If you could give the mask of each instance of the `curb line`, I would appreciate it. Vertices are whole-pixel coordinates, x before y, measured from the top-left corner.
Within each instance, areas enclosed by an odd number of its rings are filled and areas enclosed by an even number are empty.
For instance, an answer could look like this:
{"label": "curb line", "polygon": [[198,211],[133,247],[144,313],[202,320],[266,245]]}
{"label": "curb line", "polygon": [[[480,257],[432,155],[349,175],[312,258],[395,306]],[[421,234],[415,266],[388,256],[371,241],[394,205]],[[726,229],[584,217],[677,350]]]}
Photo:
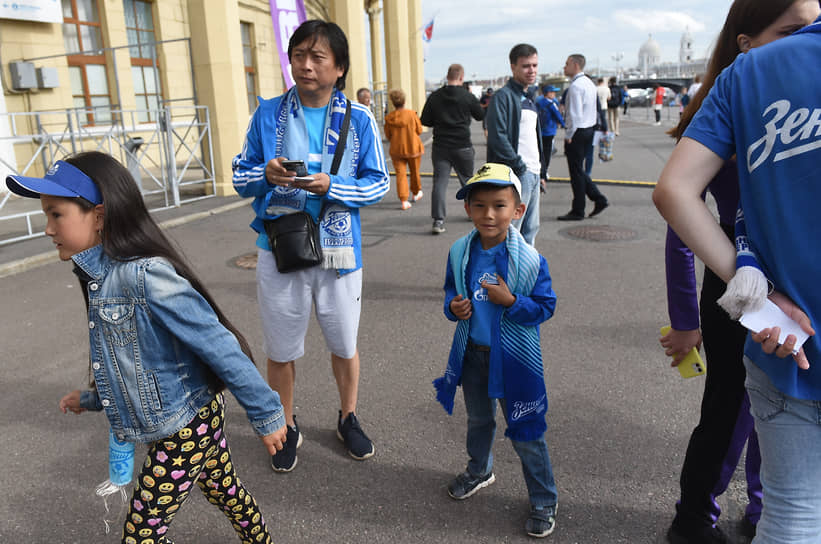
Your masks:
{"label": "curb line", "polygon": [[[50,251],[2,264],[0,264],[0,278],[2,278],[20,273],[47,264],[59,261],[59,254],[55,251]],[[214,215],[249,205],[245,200],[241,200],[206,211],[198,212],[161,222],[159,226],[164,229],[171,228]]]}

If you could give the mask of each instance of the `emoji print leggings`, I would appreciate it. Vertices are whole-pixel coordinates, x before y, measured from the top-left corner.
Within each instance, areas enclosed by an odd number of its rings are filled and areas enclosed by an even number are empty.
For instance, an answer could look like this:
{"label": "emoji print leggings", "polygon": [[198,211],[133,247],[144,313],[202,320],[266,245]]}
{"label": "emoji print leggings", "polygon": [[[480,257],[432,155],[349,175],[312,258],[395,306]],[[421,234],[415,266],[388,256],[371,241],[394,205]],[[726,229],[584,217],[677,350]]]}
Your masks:
{"label": "emoji print leggings", "polygon": [[243,543],[271,543],[271,539],[255,500],[244,487],[236,474],[224,434],[224,402],[221,393],[203,407],[187,426],[171,436],[151,444],[133,493],[128,516],[124,524],[122,542],[126,544],[173,544],[165,535],[176,513],[187,497],[193,484],[197,485],[209,501],[225,513]]}

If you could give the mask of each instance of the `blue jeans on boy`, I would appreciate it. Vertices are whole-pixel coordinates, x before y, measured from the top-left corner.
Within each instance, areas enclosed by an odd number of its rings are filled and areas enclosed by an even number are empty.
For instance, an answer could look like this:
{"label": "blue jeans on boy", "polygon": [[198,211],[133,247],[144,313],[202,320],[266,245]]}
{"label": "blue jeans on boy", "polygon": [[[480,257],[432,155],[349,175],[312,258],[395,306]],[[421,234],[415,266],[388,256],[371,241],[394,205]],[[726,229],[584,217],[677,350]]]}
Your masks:
{"label": "blue jeans on boy", "polygon": [[[496,424],[495,419],[497,400],[488,397],[489,351],[478,351],[470,341],[465,353],[461,380],[468,420],[466,445],[469,458],[467,469],[472,476],[485,476],[492,471],[493,456],[491,451],[495,435]],[[520,458],[531,505],[538,508],[555,507],[557,503],[557,492],[546,442],[543,436],[536,440],[524,442],[511,441],[516,452]]]}
{"label": "blue jeans on boy", "polygon": [[521,200],[526,206],[526,210],[524,216],[520,219],[511,222],[520,232],[527,243],[533,246],[540,226],[540,180],[538,174],[527,170],[520,178],[521,187],[522,189]]}
{"label": "blue jeans on boy", "polygon": [[[761,479],[764,491],[762,516],[757,526],[754,544],[804,544],[817,543],[821,534],[821,465],[817,455],[821,448],[821,402],[798,399],[784,395],[772,383],[769,378],[753,361],[745,356],[746,384],[759,441],[761,456]],[[785,359],[783,364],[796,364],[792,361]]]}

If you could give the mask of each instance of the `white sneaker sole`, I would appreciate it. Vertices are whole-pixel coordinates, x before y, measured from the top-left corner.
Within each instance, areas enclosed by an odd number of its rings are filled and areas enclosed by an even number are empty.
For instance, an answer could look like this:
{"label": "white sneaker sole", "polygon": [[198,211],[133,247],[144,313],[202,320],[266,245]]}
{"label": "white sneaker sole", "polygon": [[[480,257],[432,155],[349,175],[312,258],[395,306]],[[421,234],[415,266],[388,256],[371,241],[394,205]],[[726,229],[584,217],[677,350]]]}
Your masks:
{"label": "white sneaker sole", "polygon": [[456,500],[465,500],[473,495],[481,489],[486,487],[490,485],[495,482],[495,476],[492,472],[489,478],[482,482],[472,489],[471,491],[460,497],[457,497],[451,494],[450,490],[448,490],[448,495],[452,498]]}
{"label": "white sneaker sole", "polygon": [[552,527],[548,530],[546,532],[540,533],[527,532],[527,535],[536,538],[543,538],[548,536],[554,532],[556,525],[555,520],[554,523]]}

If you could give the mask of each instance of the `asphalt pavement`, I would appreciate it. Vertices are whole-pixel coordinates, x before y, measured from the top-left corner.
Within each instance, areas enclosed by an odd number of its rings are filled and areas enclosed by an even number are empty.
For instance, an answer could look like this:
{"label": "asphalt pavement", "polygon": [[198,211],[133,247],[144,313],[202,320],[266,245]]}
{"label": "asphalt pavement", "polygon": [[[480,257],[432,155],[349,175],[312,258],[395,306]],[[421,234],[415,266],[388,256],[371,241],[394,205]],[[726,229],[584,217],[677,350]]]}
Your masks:
{"label": "asphalt pavement", "polygon": [[[258,501],[276,543],[512,543],[529,541],[523,530],[529,504],[518,458],[502,432],[502,417],[494,446],[496,483],[463,502],[448,498],[446,483],[465,467],[465,411],[459,395],[453,417],[447,415],[435,400],[431,381],[443,373],[454,327],[442,314],[444,272],[448,247],[471,228],[451,181],[445,234],[430,234],[431,177],[424,177],[424,198],[407,211],[400,210],[394,186],[382,202],[363,210],[364,293],[359,342],[362,364],[358,417],[375,444],[376,456],[361,463],[348,457],[335,434],[338,397],[322,335],[313,319],[306,340],[306,356],[297,362],[296,412],[305,438],[295,471],[277,475],[237,402],[229,394],[227,431],[238,473]],[[678,478],[689,434],[697,421],[703,378],[683,380],[664,355],[658,341],[660,326],[667,324],[663,255],[665,224],[653,207],[647,182],[655,182],[674,144],[662,131],[671,126],[655,127],[640,109],[623,122],[611,163],[596,162],[593,174],[612,205],[598,217],[570,224],[555,220],[570,209],[571,190],[567,182],[550,183],[540,205],[541,227],[535,246],[548,260],[558,300],[555,316],[540,328],[549,403],[547,439],[559,492],[557,528],[547,541],[558,543],[661,543],[678,499]],[[124,510],[115,506],[108,515],[93,490],[107,475],[107,423],[103,414],[63,415],[56,407],[61,396],[88,381],[88,350],[82,296],[70,264],[55,261],[47,238],[0,247],[0,300],[2,304],[0,404],[0,487],[6,490],[0,504],[0,542],[72,543],[118,542]],[[254,254],[250,203],[231,197],[205,200],[156,215],[192,262],[218,303],[249,339],[259,363],[264,360],[253,270],[244,267]],[[235,543],[234,531],[222,514],[195,491],[177,516],[168,534],[178,543]],[[723,509],[721,526],[739,542],[746,542],[735,534],[745,503],[743,479],[738,473],[720,502]],[[485,157],[484,138],[477,122],[473,130],[477,169]],[[564,156],[554,155],[550,171],[554,179],[568,176]],[[429,145],[421,170],[431,172]],[[104,519],[111,520],[111,533],[106,535]]]}

